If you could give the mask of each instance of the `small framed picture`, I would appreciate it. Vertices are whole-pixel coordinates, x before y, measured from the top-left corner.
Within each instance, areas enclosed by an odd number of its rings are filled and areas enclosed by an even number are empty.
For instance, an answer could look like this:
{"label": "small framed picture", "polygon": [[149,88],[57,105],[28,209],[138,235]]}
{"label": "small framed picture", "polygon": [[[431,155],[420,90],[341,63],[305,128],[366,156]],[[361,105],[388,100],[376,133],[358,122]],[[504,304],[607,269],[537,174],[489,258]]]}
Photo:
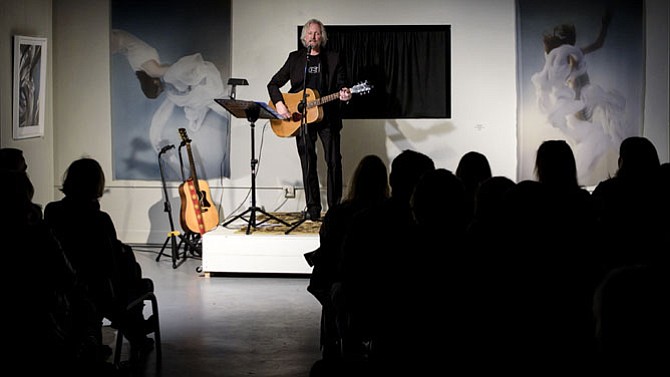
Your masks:
{"label": "small framed picture", "polygon": [[47,51],[47,39],[14,35],[13,107],[13,139],[20,139],[34,137],[40,137],[44,135],[46,91]]}

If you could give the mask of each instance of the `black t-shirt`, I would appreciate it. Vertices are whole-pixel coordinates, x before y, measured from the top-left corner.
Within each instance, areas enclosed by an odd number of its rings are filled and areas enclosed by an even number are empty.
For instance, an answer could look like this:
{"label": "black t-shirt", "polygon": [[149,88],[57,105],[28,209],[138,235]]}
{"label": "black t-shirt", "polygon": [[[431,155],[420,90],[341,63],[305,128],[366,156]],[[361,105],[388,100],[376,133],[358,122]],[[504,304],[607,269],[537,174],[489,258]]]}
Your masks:
{"label": "black t-shirt", "polygon": [[321,61],[320,55],[310,55],[307,64],[307,88],[315,89],[321,95],[323,95],[322,90],[322,73],[323,69]]}

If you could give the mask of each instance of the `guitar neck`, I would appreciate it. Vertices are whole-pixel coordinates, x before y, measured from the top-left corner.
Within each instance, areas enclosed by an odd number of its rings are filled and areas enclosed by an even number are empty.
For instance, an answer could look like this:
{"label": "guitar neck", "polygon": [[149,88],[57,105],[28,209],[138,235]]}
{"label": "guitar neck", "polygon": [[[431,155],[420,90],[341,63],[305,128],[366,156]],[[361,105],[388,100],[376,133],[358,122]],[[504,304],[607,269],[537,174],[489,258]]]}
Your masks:
{"label": "guitar neck", "polygon": [[194,160],[190,143],[186,144],[190,168],[191,177],[195,188],[198,193],[200,192],[196,170]]}
{"label": "guitar neck", "polygon": [[328,102],[332,101],[336,99],[339,99],[339,92],[336,92],[319,98],[313,101],[309,102],[308,101],[307,107],[310,108],[320,106]]}

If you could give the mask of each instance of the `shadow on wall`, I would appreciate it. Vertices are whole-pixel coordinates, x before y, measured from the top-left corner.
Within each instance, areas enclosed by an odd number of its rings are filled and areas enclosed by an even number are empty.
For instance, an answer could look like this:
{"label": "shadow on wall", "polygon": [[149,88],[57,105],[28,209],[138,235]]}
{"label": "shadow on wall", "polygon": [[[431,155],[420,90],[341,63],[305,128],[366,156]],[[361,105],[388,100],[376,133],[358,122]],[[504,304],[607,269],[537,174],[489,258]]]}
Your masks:
{"label": "shadow on wall", "polygon": [[[169,232],[172,230],[169,221],[169,212],[166,211],[166,203],[163,195],[161,195],[161,200],[153,205],[149,208],[150,231],[147,237],[146,243],[151,244],[163,244],[169,236]],[[180,223],[181,200],[178,196],[169,198],[169,205],[172,215],[174,225],[174,229],[183,233]]]}

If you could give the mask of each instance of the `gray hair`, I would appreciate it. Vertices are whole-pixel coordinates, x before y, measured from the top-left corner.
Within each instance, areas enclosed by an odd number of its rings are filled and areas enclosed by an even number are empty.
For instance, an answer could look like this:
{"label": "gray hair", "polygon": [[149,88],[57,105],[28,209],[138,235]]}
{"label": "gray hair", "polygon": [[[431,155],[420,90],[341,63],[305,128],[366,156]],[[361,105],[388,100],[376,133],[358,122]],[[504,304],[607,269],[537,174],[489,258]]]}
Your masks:
{"label": "gray hair", "polygon": [[311,24],[316,24],[320,26],[321,32],[321,47],[324,47],[326,44],[328,39],[325,27],[321,21],[313,18],[307,21],[304,25],[302,29],[301,36],[300,40],[304,47],[308,47],[307,46],[305,39],[306,38],[307,30]]}

